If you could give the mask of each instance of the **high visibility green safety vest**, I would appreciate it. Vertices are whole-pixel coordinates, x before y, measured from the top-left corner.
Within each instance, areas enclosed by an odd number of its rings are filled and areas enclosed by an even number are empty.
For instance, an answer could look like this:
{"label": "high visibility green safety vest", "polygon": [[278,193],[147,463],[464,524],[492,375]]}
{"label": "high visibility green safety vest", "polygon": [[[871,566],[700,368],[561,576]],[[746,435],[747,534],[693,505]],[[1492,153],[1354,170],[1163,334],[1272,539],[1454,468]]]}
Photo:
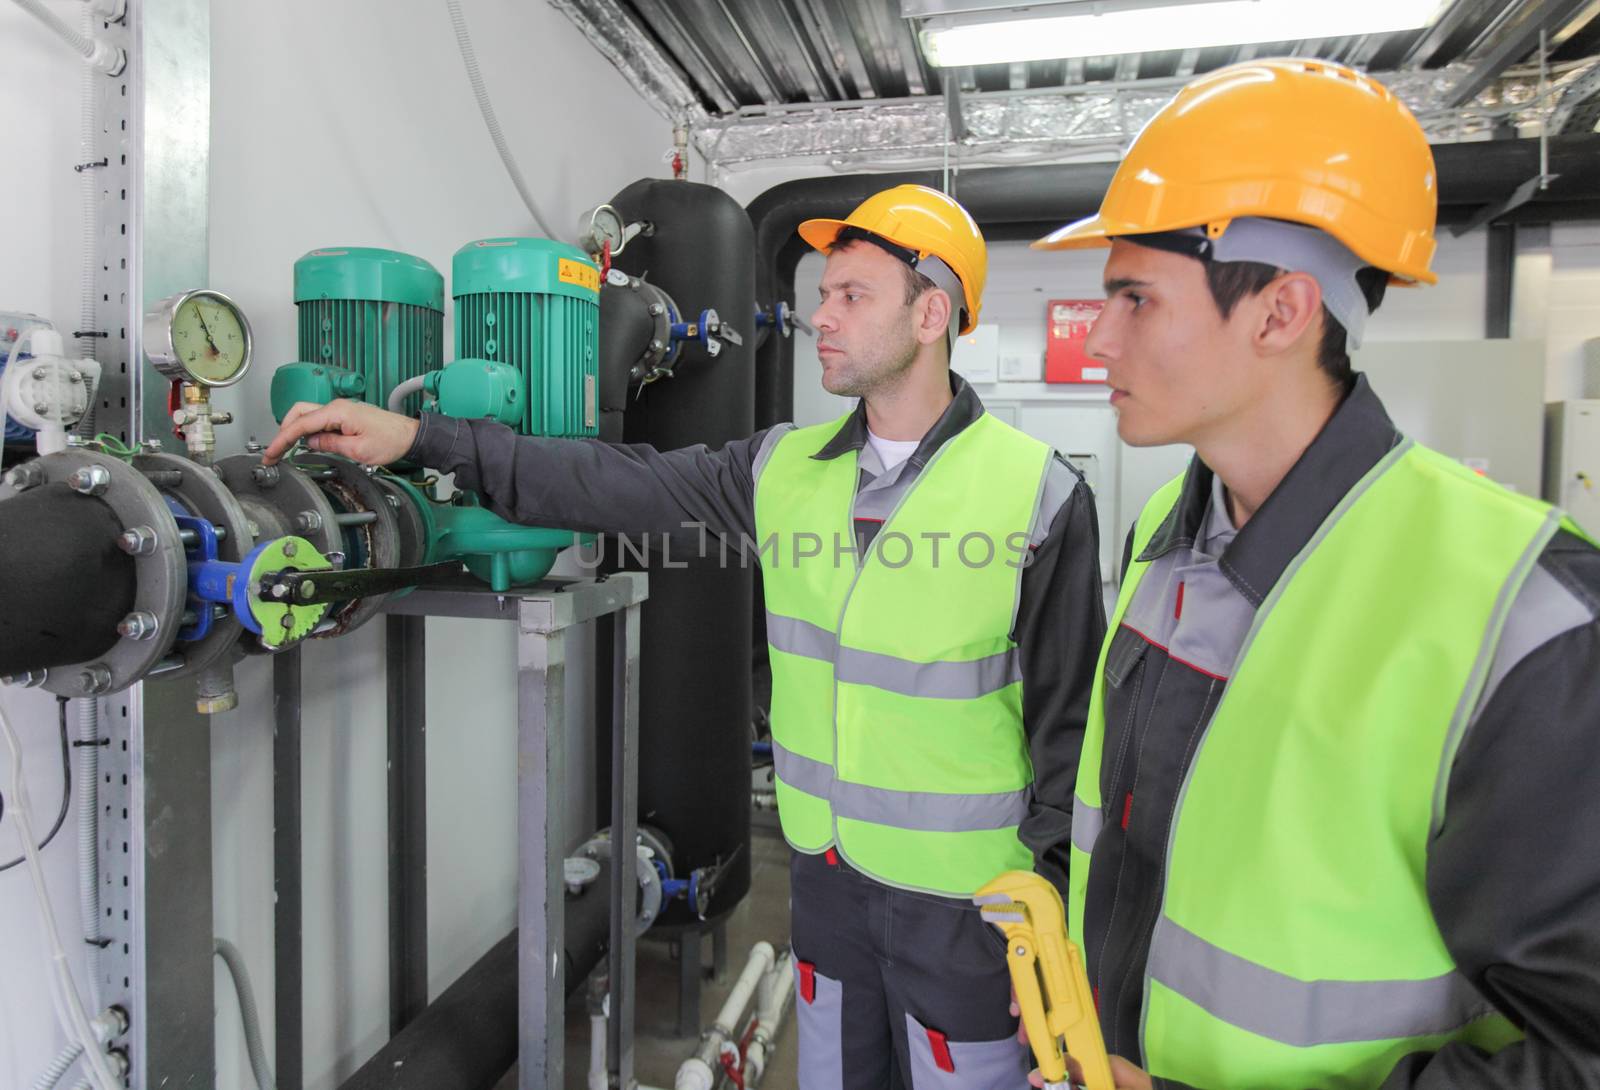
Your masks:
{"label": "high visibility green safety vest", "polygon": [[773,690],[771,715],[777,800],[784,834],[798,851],[815,854],[835,845],[851,865],[888,885],[964,897],[1005,869],[1032,869],[1032,856],[1016,836],[1031,795],[1032,769],[1022,724],[1020,662],[1011,635],[1031,525],[1051,456],[1048,446],[985,414],[943,445],[911,485],[862,558],[855,556],[852,511],[858,480],[858,456],[812,457],[845,421],[798,429],[778,440],[755,485],[755,520],[762,561]]}
{"label": "high visibility green safety vest", "polygon": [[[1149,1073],[1197,1086],[1254,1088],[1378,1087],[1404,1055],[1463,1040],[1492,1052],[1520,1036],[1458,971],[1430,910],[1424,883],[1428,846],[1445,817],[1447,780],[1466,726],[1481,695],[1511,602],[1562,522],[1559,511],[1486,481],[1438,453],[1408,442],[1394,449],[1341,501],[1262,603],[1181,790],[1167,848],[1164,898],[1148,961],[1141,1033]],[[1092,846],[1104,819],[1099,776],[1105,736],[1103,652],[1077,784],[1069,884],[1069,931],[1081,944]],[[1180,480],[1157,492],[1139,519],[1132,548],[1141,554],[1178,499]],[[1115,634],[1149,564],[1132,562],[1110,627]]]}

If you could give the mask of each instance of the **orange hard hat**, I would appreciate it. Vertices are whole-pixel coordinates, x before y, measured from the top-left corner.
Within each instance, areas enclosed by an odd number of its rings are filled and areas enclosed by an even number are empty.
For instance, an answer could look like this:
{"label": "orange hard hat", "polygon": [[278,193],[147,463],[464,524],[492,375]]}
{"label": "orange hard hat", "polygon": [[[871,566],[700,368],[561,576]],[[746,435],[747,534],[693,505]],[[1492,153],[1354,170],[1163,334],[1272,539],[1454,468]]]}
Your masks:
{"label": "orange hard hat", "polygon": [[877,193],[860,203],[845,220],[819,218],[803,221],[797,230],[803,239],[819,251],[828,252],[842,229],[855,226],[914,254],[919,261],[933,255],[943,261],[962,283],[964,318],[960,333],[969,333],[978,323],[987,269],[986,243],[974,219],[956,200],[939,191],[922,185],[904,184]]}
{"label": "orange hard hat", "polygon": [[1111,238],[1203,227],[1211,238],[1221,237],[1234,218],[1263,217],[1314,226],[1339,240],[1362,260],[1389,273],[1396,283],[1438,282],[1429,267],[1436,247],[1437,177],[1433,156],[1423,130],[1406,106],[1378,81],[1340,65],[1309,58],[1250,61],[1219,69],[1191,82],[1144,127],[1115,173],[1097,215],[1068,225],[1032,244],[1040,250],[1105,246]]}

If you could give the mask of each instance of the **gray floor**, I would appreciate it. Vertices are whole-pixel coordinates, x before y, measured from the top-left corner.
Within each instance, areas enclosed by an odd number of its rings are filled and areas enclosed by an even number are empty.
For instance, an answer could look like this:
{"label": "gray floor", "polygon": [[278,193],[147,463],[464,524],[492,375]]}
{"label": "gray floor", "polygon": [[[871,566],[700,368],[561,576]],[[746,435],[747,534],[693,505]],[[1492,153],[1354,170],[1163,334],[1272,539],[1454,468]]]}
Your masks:
{"label": "gray floor", "polygon": [[[763,939],[779,950],[787,944],[789,932],[789,849],[765,815],[758,814],[752,845],[752,883],[750,893],[728,919],[728,969],[721,979],[708,979],[703,985],[700,1022],[702,1026],[714,1018],[755,942]],[[635,1076],[642,1085],[671,1089],[678,1065],[690,1054],[699,1036],[677,1037],[678,963],[668,943],[645,940],[639,944],[635,1052]],[[566,1090],[584,1090],[589,1044],[589,1022],[582,992],[567,1005]],[[792,1010],[778,1037],[776,1051],[762,1084],[762,1090],[798,1090]],[[515,1068],[500,1084],[497,1090],[517,1090]],[[706,938],[702,959],[708,970],[711,963],[711,942]]]}

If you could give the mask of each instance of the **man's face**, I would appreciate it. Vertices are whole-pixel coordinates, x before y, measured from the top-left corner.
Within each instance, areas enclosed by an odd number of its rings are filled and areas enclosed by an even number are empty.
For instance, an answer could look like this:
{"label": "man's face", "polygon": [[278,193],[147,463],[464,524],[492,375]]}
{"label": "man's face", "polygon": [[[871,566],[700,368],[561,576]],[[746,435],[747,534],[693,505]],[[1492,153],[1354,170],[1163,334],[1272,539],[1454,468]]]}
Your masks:
{"label": "man's face", "polygon": [[1237,304],[1228,320],[1223,319],[1210,292],[1200,260],[1115,239],[1103,274],[1108,301],[1086,340],[1086,353],[1106,366],[1121,439],[1135,446],[1202,442],[1225,424],[1259,392],[1249,334],[1254,314],[1248,297]]}
{"label": "man's face", "polygon": [[900,261],[872,243],[854,241],[829,253],[819,289],[821,303],[810,319],[817,332],[817,348],[823,371],[823,386],[830,394],[860,398],[892,384],[910,369],[917,353],[916,322],[917,306],[907,306],[905,267]]}

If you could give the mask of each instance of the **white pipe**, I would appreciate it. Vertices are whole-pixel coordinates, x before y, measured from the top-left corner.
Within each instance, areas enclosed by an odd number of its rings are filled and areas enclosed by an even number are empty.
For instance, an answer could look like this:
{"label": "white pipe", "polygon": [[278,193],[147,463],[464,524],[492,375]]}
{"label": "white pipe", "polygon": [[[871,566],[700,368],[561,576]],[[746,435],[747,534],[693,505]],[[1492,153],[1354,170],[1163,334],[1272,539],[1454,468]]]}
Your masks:
{"label": "white pipe", "polygon": [[95,1090],[118,1090],[122,1082],[112,1072],[107,1054],[101,1049],[79,996],[61,940],[38,852],[31,817],[31,807],[24,777],[21,745],[4,711],[0,707],[0,729],[12,758],[12,799],[17,831],[32,881],[36,904],[47,941],[52,999],[58,1020],[64,1031],[84,1048],[84,1060]]}
{"label": "white pipe", "polygon": [[126,55],[124,51],[100,39],[87,36],[71,27],[46,8],[40,0],[14,0],[18,5],[35,17],[73,49],[82,59],[108,75],[119,75],[126,66]]}
{"label": "white pipe", "polygon": [[760,1085],[773,1049],[776,1036],[780,1031],[794,993],[793,953],[786,953],[763,979],[758,995],[756,1014],[756,1028],[743,1060],[743,1076],[747,1090],[753,1090]]}
{"label": "white pipe", "polygon": [[390,412],[399,413],[404,413],[403,404],[406,398],[423,390],[426,376],[417,376],[405,380],[394,387],[387,400],[387,407]]}
{"label": "white pipe", "polygon": [[607,1067],[607,1015],[603,1012],[595,1012],[590,1015],[591,1024],[590,1063],[587,1078],[587,1090],[609,1090],[609,1075]]}
{"label": "white pipe", "polygon": [[763,976],[773,967],[775,957],[773,948],[768,942],[762,941],[756,943],[743,970],[713,1024],[702,1036],[701,1042],[695,1053],[683,1062],[676,1075],[675,1090],[711,1090],[722,1073],[718,1057],[742,1020],[743,1014]]}
{"label": "white pipe", "polygon": [[77,739],[76,802],[79,838],[78,849],[79,873],[78,878],[80,921],[87,946],[87,964],[88,990],[91,1008],[98,1012],[101,1008],[100,970],[101,908],[99,891],[98,842],[98,803],[99,749],[98,702],[95,697],[80,697],[72,701],[77,721]]}

